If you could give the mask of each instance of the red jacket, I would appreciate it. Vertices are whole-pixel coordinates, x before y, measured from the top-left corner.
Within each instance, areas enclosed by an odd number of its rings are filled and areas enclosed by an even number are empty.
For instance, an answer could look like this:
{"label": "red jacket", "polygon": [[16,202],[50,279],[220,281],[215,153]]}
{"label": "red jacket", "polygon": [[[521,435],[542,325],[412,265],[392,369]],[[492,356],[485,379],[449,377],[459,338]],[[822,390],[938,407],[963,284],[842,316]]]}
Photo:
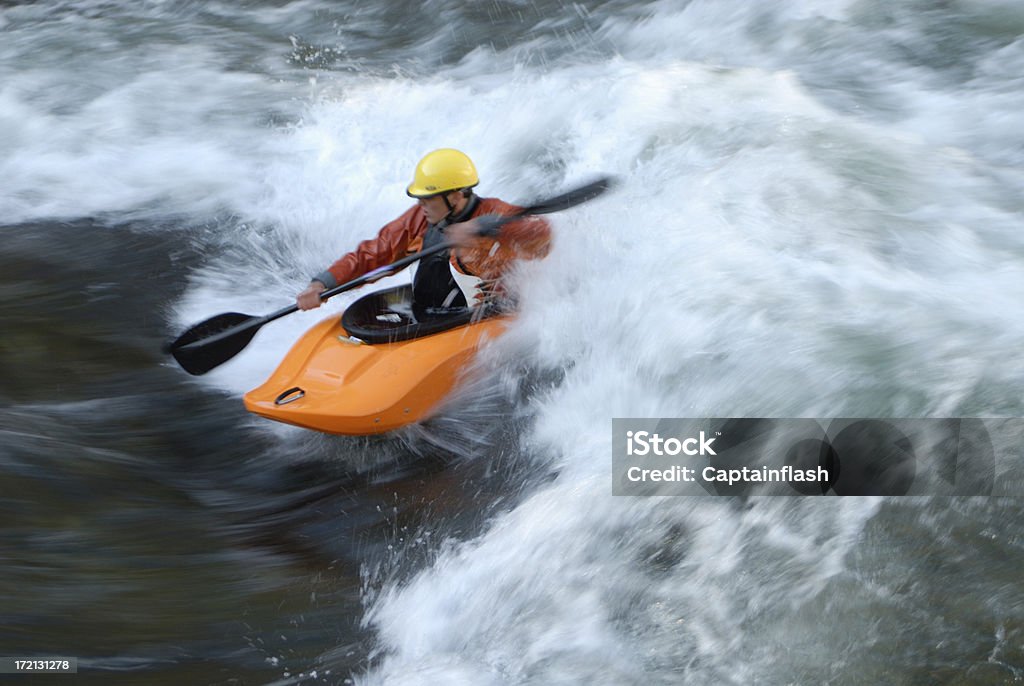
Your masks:
{"label": "red jacket", "polygon": [[[479,238],[475,246],[452,250],[451,263],[457,271],[476,276],[489,283],[497,282],[514,259],[532,259],[546,256],[550,248],[551,233],[549,224],[545,219],[533,216],[504,225],[498,238]],[[331,265],[327,271],[335,280],[335,284],[325,283],[328,287],[349,281],[377,268],[387,265],[420,250],[428,224],[421,206],[414,205],[399,217],[385,225],[375,238],[362,241],[355,250],[345,255]],[[481,198],[471,217],[487,214],[512,215],[522,209],[494,198]]]}

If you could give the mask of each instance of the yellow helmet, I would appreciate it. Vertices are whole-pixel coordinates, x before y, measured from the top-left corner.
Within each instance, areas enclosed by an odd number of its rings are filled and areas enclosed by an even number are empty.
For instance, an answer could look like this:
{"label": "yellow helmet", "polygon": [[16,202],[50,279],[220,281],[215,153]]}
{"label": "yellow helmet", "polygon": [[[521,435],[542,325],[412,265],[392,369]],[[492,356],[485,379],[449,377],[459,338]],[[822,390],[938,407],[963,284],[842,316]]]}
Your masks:
{"label": "yellow helmet", "polygon": [[443,148],[429,153],[422,158],[415,169],[414,179],[407,189],[407,195],[418,198],[428,197],[442,193],[477,186],[479,180],[475,166],[468,156],[459,150]]}

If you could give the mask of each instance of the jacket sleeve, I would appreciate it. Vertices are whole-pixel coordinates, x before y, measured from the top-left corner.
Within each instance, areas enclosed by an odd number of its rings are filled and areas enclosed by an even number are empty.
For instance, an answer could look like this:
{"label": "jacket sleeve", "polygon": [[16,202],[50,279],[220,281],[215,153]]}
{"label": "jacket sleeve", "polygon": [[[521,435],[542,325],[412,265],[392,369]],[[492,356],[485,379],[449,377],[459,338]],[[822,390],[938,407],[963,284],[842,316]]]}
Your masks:
{"label": "jacket sleeve", "polygon": [[418,206],[413,206],[399,217],[383,226],[376,237],[362,241],[357,248],[338,259],[325,271],[313,277],[313,280],[321,281],[328,289],[356,278],[374,269],[393,263],[418,247],[422,240],[422,225],[426,226],[422,211]]}

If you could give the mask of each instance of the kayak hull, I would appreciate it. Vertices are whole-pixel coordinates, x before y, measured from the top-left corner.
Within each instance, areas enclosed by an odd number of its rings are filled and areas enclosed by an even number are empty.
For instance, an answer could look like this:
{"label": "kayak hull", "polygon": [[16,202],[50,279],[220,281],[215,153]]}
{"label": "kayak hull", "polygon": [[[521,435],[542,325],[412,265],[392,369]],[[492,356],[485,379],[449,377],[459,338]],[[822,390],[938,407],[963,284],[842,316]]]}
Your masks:
{"label": "kayak hull", "polygon": [[267,381],[244,395],[245,406],[251,412],[270,419],[332,434],[361,435],[384,433],[431,417],[455,386],[480,345],[501,335],[509,324],[509,316],[497,316],[423,337],[388,343],[367,344],[351,336],[336,315],[317,324],[298,341]]}

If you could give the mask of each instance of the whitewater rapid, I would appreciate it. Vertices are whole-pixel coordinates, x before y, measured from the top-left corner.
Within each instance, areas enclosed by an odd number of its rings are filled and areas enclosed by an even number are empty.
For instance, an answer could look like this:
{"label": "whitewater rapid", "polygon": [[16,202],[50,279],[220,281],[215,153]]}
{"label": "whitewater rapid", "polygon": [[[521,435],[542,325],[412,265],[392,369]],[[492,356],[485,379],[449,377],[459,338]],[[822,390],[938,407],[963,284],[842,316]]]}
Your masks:
{"label": "whitewater rapid", "polygon": [[[165,38],[132,39],[70,11],[30,37],[34,6],[2,9],[0,101],[0,211],[10,223],[89,216],[124,216],[205,250],[183,296],[167,306],[168,332],[220,311],[267,312],[288,303],[310,277],[409,206],[403,191],[416,160],[430,149],[452,145],[472,155],[482,177],[479,193],[523,204],[607,172],[620,178],[616,193],[552,218],[557,241],[548,260],[522,265],[517,281],[522,307],[516,328],[481,355],[490,378],[512,399],[524,368],[559,379],[514,407],[526,424],[515,459],[543,476],[515,506],[491,519],[478,537],[440,541],[428,564],[410,578],[368,577],[364,623],[379,639],[362,684],[637,683],[768,683],[887,671],[871,612],[889,629],[928,611],[923,597],[893,600],[913,559],[889,526],[907,511],[942,550],[942,506],[867,499],[635,499],[611,497],[612,417],[898,417],[1019,416],[1023,413],[1024,193],[1024,11],[1010,2],[898,3],[854,0],[758,6],[736,0],[696,0],[686,3],[492,3],[486,9],[436,1],[423,29],[393,6],[370,9],[305,1],[249,12],[213,2],[207,12],[152,3],[122,17],[104,3],[78,3],[118,19],[165,22]],[[260,382],[306,327],[351,302],[354,294],[268,327],[242,355],[195,383],[237,397]],[[65,37],[77,29],[101,47],[66,66],[83,45]],[[1000,516],[992,503],[962,510],[983,523]],[[488,15],[515,30],[488,37]],[[392,19],[409,31],[405,44],[386,32]],[[909,645],[908,674],[928,649]],[[834,653],[806,648],[815,639],[835,647]],[[26,59],[29,40],[39,46],[39,60]]]}

